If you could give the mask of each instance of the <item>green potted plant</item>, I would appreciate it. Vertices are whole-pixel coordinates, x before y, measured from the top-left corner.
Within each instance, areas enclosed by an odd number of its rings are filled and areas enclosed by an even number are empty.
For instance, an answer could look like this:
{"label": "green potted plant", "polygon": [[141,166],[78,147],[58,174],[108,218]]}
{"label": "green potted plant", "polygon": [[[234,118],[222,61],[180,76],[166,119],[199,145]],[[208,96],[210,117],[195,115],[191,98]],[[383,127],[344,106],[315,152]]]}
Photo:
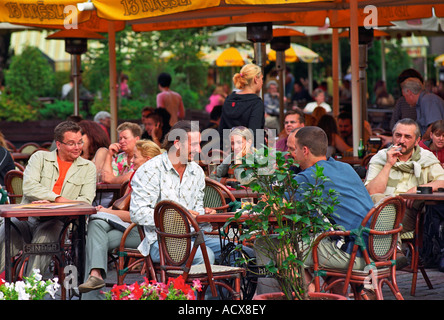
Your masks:
{"label": "green potted plant", "polygon": [[241,241],[254,241],[256,253],[266,257],[269,262],[265,266],[268,271],[278,281],[282,294],[288,299],[309,299],[308,288],[308,283],[306,279],[304,262],[311,247],[316,235],[336,227],[327,219],[334,214],[335,205],[337,205],[337,192],[333,190],[325,190],[324,184],[329,178],[323,174],[323,168],[316,165],[314,184],[300,184],[293,178],[294,172],[290,167],[298,165],[293,163],[293,159],[284,157],[288,153],[266,148],[257,151],[249,158],[243,159],[243,163],[238,166],[244,169],[243,175],[251,175],[255,178],[247,186],[263,195],[256,204],[248,205],[239,211],[235,215],[228,223],[235,221],[242,224],[242,230]]}

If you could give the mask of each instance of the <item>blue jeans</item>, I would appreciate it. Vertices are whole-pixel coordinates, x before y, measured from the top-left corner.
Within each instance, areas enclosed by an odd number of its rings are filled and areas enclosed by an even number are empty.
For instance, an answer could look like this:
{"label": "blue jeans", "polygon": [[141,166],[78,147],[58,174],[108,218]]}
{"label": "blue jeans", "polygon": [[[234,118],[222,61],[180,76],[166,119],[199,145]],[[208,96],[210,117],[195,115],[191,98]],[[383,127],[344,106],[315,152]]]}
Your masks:
{"label": "blue jeans", "polygon": [[[218,237],[214,238],[205,236],[205,242],[207,250],[208,257],[211,264],[215,264],[216,258],[219,258],[221,251],[220,241]],[[160,258],[158,242],[156,242],[151,244],[150,251],[150,255],[153,263],[160,263]],[[198,248],[192,264],[195,265],[205,263],[200,248]]]}

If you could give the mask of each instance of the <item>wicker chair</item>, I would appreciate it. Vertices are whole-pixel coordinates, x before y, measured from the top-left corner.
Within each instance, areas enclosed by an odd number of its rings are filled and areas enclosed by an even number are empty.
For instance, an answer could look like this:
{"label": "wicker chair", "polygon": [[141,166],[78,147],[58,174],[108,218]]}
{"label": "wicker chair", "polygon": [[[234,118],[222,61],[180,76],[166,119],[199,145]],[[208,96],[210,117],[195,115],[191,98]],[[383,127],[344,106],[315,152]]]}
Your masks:
{"label": "wicker chair", "polygon": [[217,213],[218,212],[228,212],[229,206],[226,201],[227,198],[232,202],[236,201],[236,199],[228,188],[224,185],[210,178],[206,177],[205,182],[206,185],[204,191],[204,207],[215,209]]}
{"label": "wicker chair", "polygon": [[[217,296],[216,286],[222,287],[228,291],[231,298],[235,300],[240,300],[240,294],[241,278],[245,276],[245,270],[244,268],[210,264],[204,239],[204,235],[196,221],[186,208],[172,201],[161,201],[156,205],[154,213],[154,218],[159,244],[161,271],[161,280],[166,283],[168,277],[177,277],[182,274],[185,282],[190,283],[194,280],[200,280],[204,289],[198,295],[198,299],[204,299],[207,287],[210,287],[213,297]],[[204,259],[204,264],[200,265],[192,265],[193,260],[198,248],[200,248]],[[234,286],[229,285],[233,282]]]}
{"label": "wicker chair", "polygon": [[28,142],[28,143],[23,144],[18,150],[19,153],[30,154],[34,153],[34,152],[40,148],[40,145],[36,143],[32,142]]}
{"label": "wicker chair", "polygon": [[[145,271],[147,279],[156,280],[156,270],[150,256],[145,256],[140,253],[138,249],[128,248],[125,245],[127,237],[134,228],[137,228],[141,241],[144,239],[145,235],[142,227],[134,223],[131,223],[124,232],[120,241],[119,247],[113,250],[109,255],[109,259],[114,263],[117,274],[117,284],[122,285],[127,274],[144,273]],[[122,184],[120,195],[126,195],[126,192],[129,185],[129,181],[127,181]],[[118,206],[115,201],[112,208],[119,209],[123,209]]]}
{"label": "wicker chair", "polygon": [[5,175],[4,181],[6,190],[7,190],[10,203],[13,204],[21,203],[21,202],[23,195],[23,172],[19,170],[9,170]]}
{"label": "wicker chair", "polygon": [[[114,250],[113,253],[118,258],[113,258],[116,267],[117,277],[117,284],[122,285],[127,274],[134,273],[142,273],[145,271],[147,279],[156,280],[156,269],[149,255],[148,256],[144,256],[140,253],[138,249],[128,248],[125,247],[125,243],[127,238],[129,234],[133,228],[138,228],[139,236],[140,234],[141,242],[144,238],[144,232],[141,226],[134,223],[132,223],[127,228],[123,234],[119,247]],[[141,268],[135,268],[139,266]]]}
{"label": "wicker chair", "polygon": [[[398,235],[402,229],[401,221],[405,210],[405,202],[400,196],[394,197],[386,197],[377,204],[370,210],[358,229],[346,231],[333,231],[324,233],[317,237],[313,246],[314,276],[315,274],[315,291],[320,292],[329,291],[336,285],[343,283],[343,289],[342,294],[346,296],[349,284],[356,300],[367,299],[367,295],[362,293],[362,288],[370,279],[378,301],[383,299],[381,286],[386,282],[397,300],[403,300],[396,281],[396,251]],[[320,267],[317,252],[319,242],[326,237],[337,236],[350,236],[354,236],[355,240],[349,264],[347,270],[336,270]],[[359,249],[366,262],[367,266],[364,270],[353,270],[353,266]],[[368,248],[364,245],[362,237],[363,233],[368,234]],[[330,279],[328,282],[324,282],[322,288],[320,284],[320,275]],[[370,227],[366,228],[366,227],[370,221]]]}

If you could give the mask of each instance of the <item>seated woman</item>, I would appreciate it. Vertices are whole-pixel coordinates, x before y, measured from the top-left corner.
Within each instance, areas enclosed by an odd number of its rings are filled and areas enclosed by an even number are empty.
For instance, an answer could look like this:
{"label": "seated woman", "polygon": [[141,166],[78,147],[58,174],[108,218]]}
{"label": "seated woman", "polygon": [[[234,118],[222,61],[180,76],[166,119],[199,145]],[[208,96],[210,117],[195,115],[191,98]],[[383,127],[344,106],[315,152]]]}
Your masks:
{"label": "seated woman", "polygon": [[[79,125],[82,129],[82,139],[84,143],[81,156],[86,159],[90,160],[98,164],[103,163],[105,158],[108,151],[108,147],[110,144],[110,139],[106,133],[99,124],[93,121],[89,120],[83,120],[79,122]],[[96,166],[97,171],[100,171],[102,169]]]}
{"label": "seated woman", "polygon": [[[419,141],[419,146],[434,153],[435,155],[441,163],[442,166],[444,162],[444,120],[440,120],[433,122],[430,128],[430,136],[428,137],[424,136],[424,140]],[[431,139],[426,139],[429,138]]]}
{"label": "seated woman", "polygon": [[[217,166],[215,172],[210,173],[210,178],[214,179],[222,183],[226,183],[227,181],[237,181],[242,184],[249,184],[253,179],[249,176],[242,178],[240,173],[244,170],[235,166],[242,163],[242,158],[249,154],[253,153],[254,150],[253,145],[254,140],[252,131],[248,128],[241,126],[232,128],[229,137],[230,138],[232,151],[230,155],[224,159],[222,163]],[[234,179],[230,177],[230,171],[233,171]]]}
{"label": "seated woman", "polygon": [[340,135],[338,133],[337,125],[336,121],[333,116],[325,114],[318,120],[317,126],[323,129],[327,135],[328,139],[327,158],[334,155],[334,154],[339,153],[344,154],[345,150],[346,151],[352,148],[347,145]]}
{"label": "seated woman", "polygon": [[107,183],[122,183],[130,179],[133,173],[133,166],[129,161],[133,156],[136,143],[141,138],[142,130],[138,124],[129,122],[124,122],[117,127],[119,142],[111,144],[108,149],[108,152],[105,159],[101,165],[97,160],[96,163],[97,168],[102,168],[101,174],[102,182]]}
{"label": "seated woman", "polygon": [[[101,206],[97,206],[98,215],[89,220],[86,247],[86,258],[85,269],[87,273],[85,276],[85,282],[79,286],[79,291],[83,294],[82,299],[90,300],[101,299],[100,289],[105,285],[104,279],[106,278],[108,261],[108,252],[119,246],[123,233],[117,225],[123,225],[123,222],[131,222],[129,211],[129,201],[125,201],[127,207],[122,210],[115,210]],[[147,161],[161,153],[160,149],[153,141],[147,140],[141,140],[137,142],[133,152],[133,156],[130,160],[133,165],[135,170]],[[136,228],[130,232],[126,241],[126,247],[135,248],[140,244],[140,236]],[[101,211],[116,216],[113,220],[115,223],[109,223],[107,219],[101,218]],[[125,196],[129,199],[131,191],[131,184],[129,184]]]}

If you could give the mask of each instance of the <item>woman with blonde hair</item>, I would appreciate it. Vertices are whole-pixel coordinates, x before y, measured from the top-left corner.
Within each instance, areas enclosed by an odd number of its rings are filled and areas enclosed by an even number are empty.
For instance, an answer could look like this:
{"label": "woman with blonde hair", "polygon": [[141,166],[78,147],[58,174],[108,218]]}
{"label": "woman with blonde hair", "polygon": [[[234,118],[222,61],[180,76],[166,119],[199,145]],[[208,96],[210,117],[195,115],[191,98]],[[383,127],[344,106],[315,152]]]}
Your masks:
{"label": "woman with blonde hair", "polygon": [[[98,213],[91,218],[88,224],[88,229],[86,247],[86,271],[85,282],[78,287],[82,294],[82,299],[87,300],[103,299],[104,298],[99,289],[105,286],[105,280],[107,274],[108,256],[108,252],[119,246],[125,227],[129,225],[131,221],[129,211],[129,207],[131,192],[131,179],[125,194],[126,201],[122,201],[124,204],[121,209],[105,208],[100,205],[96,207]],[[132,158],[130,160],[134,168],[134,172],[147,161],[162,153],[161,150],[157,144],[150,140],[138,140],[135,145]],[[130,248],[136,248],[140,243],[140,237],[137,228],[133,228],[128,236],[125,245]]]}
{"label": "woman with blonde hair", "polygon": [[236,166],[242,163],[242,158],[248,154],[252,154],[254,150],[253,143],[254,138],[251,130],[243,126],[233,127],[229,135],[232,151],[229,156],[225,158],[223,162],[217,166],[216,171],[211,173],[210,177],[223,183],[226,183],[228,177],[230,179],[230,168],[233,173],[235,180],[243,184],[247,184],[252,181],[250,175],[242,178],[241,175],[243,169]]}
{"label": "woman with blonde hair", "polygon": [[256,137],[257,129],[263,129],[265,120],[264,115],[264,104],[262,100],[258,95],[262,89],[263,83],[263,75],[260,67],[254,64],[247,64],[237,73],[233,77],[233,82],[237,90],[233,91],[226,99],[222,108],[222,113],[219,128],[219,132],[220,136],[223,141],[222,147],[229,148],[230,142],[227,135],[224,139],[224,130],[229,130],[234,127],[243,126],[251,129]]}

